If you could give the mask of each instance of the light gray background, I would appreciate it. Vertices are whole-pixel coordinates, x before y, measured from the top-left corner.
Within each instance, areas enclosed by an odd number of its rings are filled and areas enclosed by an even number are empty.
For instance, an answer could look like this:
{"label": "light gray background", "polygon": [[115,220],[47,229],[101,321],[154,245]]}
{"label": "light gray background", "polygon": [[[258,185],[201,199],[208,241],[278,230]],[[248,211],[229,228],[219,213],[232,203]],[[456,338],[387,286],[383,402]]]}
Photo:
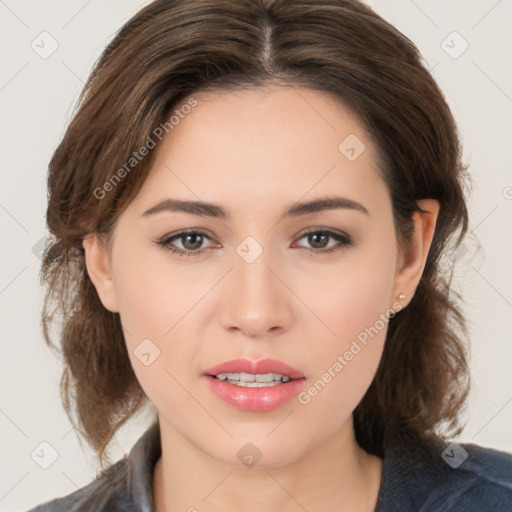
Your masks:
{"label": "light gray background", "polygon": [[[43,342],[40,326],[42,295],[38,277],[40,262],[32,250],[45,234],[46,166],[69,121],[71,109],[94,61],[119,27],[147,2],[132,0],[66,0],[56,1],[0,0],[0,46],[3,52],[0,71],[1,155],[0,223],[2,232],[0,279],[0,302],[2,334],[0,417],[0,457],[1,463],[0,510],[21,511],[54,497],[68,494],[92,480],[97,472],[91,450],[82,449],[59,401],[60,362]],[[469,403],[467,426],[461,440],[512,452],[511,328],[512,306],[512,247],[510,229],[512,218],[512,180],[511,169],[512,117],[511,0],[388,0],[367,2],[418,45],[447,98],[460,127],[466,160],[470,160],[474,186],[470,202],[471,229],[483,245],[483,254],[469,241],[457,257],[459,268],[455,285],[465,295],[465,309],[471,328],[473,388]],[[151,420],[152,407],[119,433],[115,460],[127,452]],[[49,443],[60,455],[48,469],[42,469],[30,456],[43,440]],[[44,60],[32,49],[31,44],[50,49],[50,40],[39,35],[45,30],[59,43],[56,51]],[[470,47],[454,59],[466,40]],[[451,34],[456,30],[464,40]]]}

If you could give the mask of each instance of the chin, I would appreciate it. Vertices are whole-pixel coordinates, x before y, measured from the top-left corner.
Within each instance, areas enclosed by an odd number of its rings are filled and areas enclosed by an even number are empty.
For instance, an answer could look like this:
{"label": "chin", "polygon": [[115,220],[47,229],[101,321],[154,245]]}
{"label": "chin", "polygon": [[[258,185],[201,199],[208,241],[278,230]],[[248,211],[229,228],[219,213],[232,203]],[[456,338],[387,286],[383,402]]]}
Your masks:
{"label": "chin", "polygon": [[[287,466],[295,462],[301,453],[297,447],[297,443],[288,437],[289,445],[276,436],[275,440],[266,439],[262,436],[255,436],[251,442],[250,437],[245,436],[243,440],[232,439],[229,444],[223,443],[218,445],[225,447],[218,453],[210,453],[211,456],[227,464],[243,469],[274,469]],[[257,440],[261,438],[261,442]]]}

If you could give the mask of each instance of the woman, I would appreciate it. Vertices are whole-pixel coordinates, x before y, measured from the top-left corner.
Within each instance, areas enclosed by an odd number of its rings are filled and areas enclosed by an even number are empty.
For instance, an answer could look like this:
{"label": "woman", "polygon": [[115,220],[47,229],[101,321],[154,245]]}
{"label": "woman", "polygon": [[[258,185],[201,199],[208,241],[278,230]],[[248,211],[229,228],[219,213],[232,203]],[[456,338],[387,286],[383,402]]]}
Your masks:
{"label": "woman", "polygon": [[[449,290],[449,270],[442,266],[442,256],[464,237],[469,219],[463,193],[465,173],[455,122],[440,90],[424,66],[415,45],[366,6],[356,0],[302,1],[155,1],[140,11],[124,26],[104,52],[87,82],[77,111],[50,163],[47,222],[54,239],[43,260],[42,277],[49,287],[42,319],[49,345],[51,321],[62,320],[60,340],[66,366],[62,379],[63,403],[71,419],[76,413],[79,431],[96,451],[105,470],[89,486],[33,510],[155,510],[406,511],[415,510],[509,510],[512,503],[512,455],[472,445],[459,445],[448,441],[462,431],[459,418],[469,386],[463,317]],[[148,400],[156,409],[155,421],[126,458],[108,467],[107,447],[113,436]]]}

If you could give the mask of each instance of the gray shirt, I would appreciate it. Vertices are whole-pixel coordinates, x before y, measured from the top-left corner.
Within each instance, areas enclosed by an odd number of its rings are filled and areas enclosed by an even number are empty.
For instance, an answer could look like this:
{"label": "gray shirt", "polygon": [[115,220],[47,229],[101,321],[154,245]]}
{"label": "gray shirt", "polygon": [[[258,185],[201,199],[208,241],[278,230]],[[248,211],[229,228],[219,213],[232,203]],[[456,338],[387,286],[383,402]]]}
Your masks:
{"label": "gray shirt", "polygon": [[[386,451],[383,460],[383,471],[376,512],[512,512],[512,455],[471,444],[451,445],[443,449],[440,443],[438,459],[424,459],[415,457],[399,448]],[[152,492],[154,467],[161,454],[159,422],[149,428],[134,446],[128,455],[104,471],[92,482],[67,496],[55,499],[33,508],[28,512],[153,512]]]}

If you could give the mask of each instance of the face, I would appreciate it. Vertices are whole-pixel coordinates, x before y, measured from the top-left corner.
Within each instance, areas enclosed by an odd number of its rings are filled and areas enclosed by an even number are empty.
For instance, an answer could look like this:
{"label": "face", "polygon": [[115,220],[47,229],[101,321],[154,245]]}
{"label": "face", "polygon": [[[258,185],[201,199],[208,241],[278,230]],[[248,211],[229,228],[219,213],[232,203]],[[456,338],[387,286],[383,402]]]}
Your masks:
{"label": "face", "polygon": [[[274,87],[243,92],[194,95],[198,105],[184,116],[157,148],[153,167],[141,190],[120,217],[113,233],[107,280],[93,277],[104,306],[120,315],[133,368],[144,391],[158,410],[160,422],[213,458],[240,466],[239,450],[250,441],[263,455],[259,466],[276,467],[290,463],[351,426],[351,415],[372,381],[382,353],[390,312],[400,309],[396,298],[406,283],[401,268],[389,192],[377,172],[377,150],[349,111],[329,96],[314,90]],[[239,387],[229,402],[214,393],[206,369],[240,357],[254,361],[269,358],[286,363],[305,376],[286,401],[274,402],[286,384],[256,388]],[[223,217],[164,209],[144,214],[165,199],[208,202],[226,211]],[[337,207],[300,210],[297,205],[327,198],[343,198]],[[248,388],[257,401],[245,400],[242,395]]]}

